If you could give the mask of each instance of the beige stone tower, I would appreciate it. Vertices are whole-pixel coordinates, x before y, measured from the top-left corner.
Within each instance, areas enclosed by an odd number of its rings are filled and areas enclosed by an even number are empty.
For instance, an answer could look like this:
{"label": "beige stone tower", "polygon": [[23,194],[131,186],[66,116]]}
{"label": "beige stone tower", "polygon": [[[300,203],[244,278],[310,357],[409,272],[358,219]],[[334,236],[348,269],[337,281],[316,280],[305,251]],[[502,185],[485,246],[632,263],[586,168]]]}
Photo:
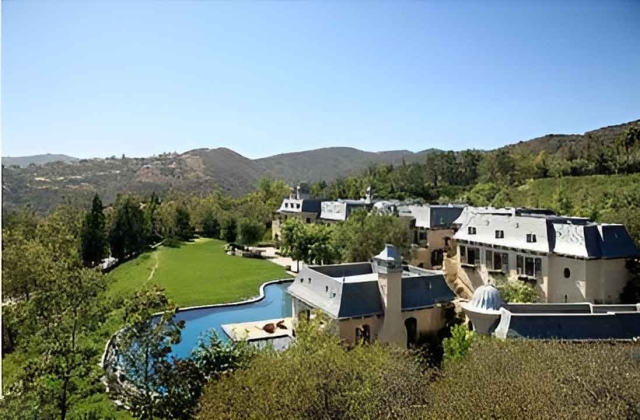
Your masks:
{"label": "beige stone tower", "polygon": [[374,262],[377,268],[378,279],[378,283],[382,299],[384,311],[384,319],[382,327],[378,334],[378,339],[383,342],[393,343],[406,348],[406,332],[403,321],[402,312],[402,263],[400,255],[392,245],[387,244],[384,250],[374,258]]}

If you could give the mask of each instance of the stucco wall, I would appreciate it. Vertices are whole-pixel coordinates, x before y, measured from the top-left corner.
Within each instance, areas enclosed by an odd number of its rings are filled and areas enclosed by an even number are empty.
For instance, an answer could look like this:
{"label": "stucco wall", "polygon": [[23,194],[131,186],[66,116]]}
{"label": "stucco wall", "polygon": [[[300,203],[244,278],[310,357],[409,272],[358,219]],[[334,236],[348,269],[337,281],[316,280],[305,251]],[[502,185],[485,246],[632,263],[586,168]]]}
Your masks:
{"label": "stucco wall", "polygon": [[589,260],[586,262],[587,268],[587,300],[591,302],[606,303],[618,303],[621,293],[629,278],[629,274],[625,266],[627,260],[621,259],[614,259],[608,260]]}
{"label": "stucco wall", "polygon": [[356,328],[361,328],[365,325],[368,325],[370,329],[371,339],[372,342],[376,340],[383,323],[384,317],[371,316],[373,317],[357,318],[338,321],[338,326],[340,338],[354,344],[356,340]]}
{"label": "stucco wall", "polygon": [[[430,249],[445,249],[447,245],[445,239],[446,237],[451,238],[453,237],[454,233],[452,229],[432,229],[427,232],[427,237],[428,245]],[[449,246],[451,246],[452,239],[449,239]]]}
{"label": "stucco wall", "polygon": [[416,248],[412,248],[411,253],[411,259],[410,264],[417,267],[431,268],[431,259],[430,250],[424,247],[420,247]]}
{"label": "stucco wall", "polygon": [[[572,258],[554,254],[547,256],[537,256],[517,251],[500,249],[499,252],[506,252],[509,256],[509,271],[506,277],[511,281],[518,281],[516,255],[530,256],[541,258],[542,264],[542,277],[537,279],[536,288],[540,296],[540,301],[548,303],[572,303],[588,301],[594,303],[619,303],[619,296],[629,277],[624,259],[599,259],[591,260]],[[447,270],[453,273],[465,283],[477,287],[488,282],[492,275],[486,264],[486,250],[491,248],[480,245],[458,244],[462,246],[471,246],[480,250],[480,264],[475,267],[461,264],[459,248],[456,256],[452,259],[460,266],[455,270]],[[565,277],[565,269],[569,270],[569,278]]]}
{"label": "stucco wall", "polygon": [[[503,253],[507,253],[509,261],[508,265],[509,269],[504,275],[510,281],[523,281],[518,279],[517,266],[517,256],[541,258],[541,277],[536,279],[535,287],[539,295],[541,302],[547,302],[549,298],[549,267],[550,265],[548,256],[535,255],[524,252],[516,251],[508,249],[497,249],[475,244],[471,245],[463,243],[458,243],[458,247],[463,246],[475,248],[479,249],[480,255],[480,261],[478,265],[474,267],[467,264],[461,264],[461,258],[459,248],[456,252],[455,260],[461,265],[462,269],[458,275],[463,278],[465,283],[471,284],[475,288],[492,280],[493,274],[492,270],[487,268],[486,253],[487,250]],[[497,275],[500,276],[499,271]]]}
{"label": "stucco wall", "polygon": [[[583,302],[587,300],[587,261],[583,259],[577,259],[554,255],[549,256],[549,277],[551,280],[549,284],[549,294],[548,303],[561,303],[568,302],[572,303],[579,302]],[[567,268],[569,277],[565,277],[564,272]]]}
{"label": "stucco wall", "polygon": [[440,329],[444,327],[446,322],[445,315],[445,309],[442,307],[432,307],[434,308],[423,309],[412,311],[406,311],[402,312],[403,318],[403,322],[412,317],[416,318],[418,335],[428,335],[437,333]]}
{"label": "stucco wall", "polygon": [[[418,335],[427,335],[436,333],[445,326],[445,309],[441,307],[439,307],[402,312],[402,329],[406,338],[406,329],[403,322],[412,317],[416,319]],[[341,338],[351,343],[355,343],[356,337],[356,328],[361,328],[367,324],[370,328],[372,342],[376,340],[384,322],[384,316],[374,316],[370,317],[342,320],[338,321],[339,333]]]}

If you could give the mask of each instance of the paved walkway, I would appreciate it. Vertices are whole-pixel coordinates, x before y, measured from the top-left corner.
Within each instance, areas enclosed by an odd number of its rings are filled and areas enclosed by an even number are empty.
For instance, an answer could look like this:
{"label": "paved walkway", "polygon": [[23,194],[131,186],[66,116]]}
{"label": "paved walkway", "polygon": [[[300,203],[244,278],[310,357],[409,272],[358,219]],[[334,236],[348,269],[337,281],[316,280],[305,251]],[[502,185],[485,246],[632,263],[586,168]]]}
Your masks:
{"label": "paved walkway", "polygon": [[[289,266],[291,270],[287,272],[295,276],[298,266],[297,262],[293,260],[289,257],[284,257],[276,254],[277,249],[274,247],[262,247],[258,248],[254,247],[251,249],[261,250],[264,257],[270,261],[276,264],[284,267]],[[302,269],[304,265],[304,262],[300,261],[300,269]]]}

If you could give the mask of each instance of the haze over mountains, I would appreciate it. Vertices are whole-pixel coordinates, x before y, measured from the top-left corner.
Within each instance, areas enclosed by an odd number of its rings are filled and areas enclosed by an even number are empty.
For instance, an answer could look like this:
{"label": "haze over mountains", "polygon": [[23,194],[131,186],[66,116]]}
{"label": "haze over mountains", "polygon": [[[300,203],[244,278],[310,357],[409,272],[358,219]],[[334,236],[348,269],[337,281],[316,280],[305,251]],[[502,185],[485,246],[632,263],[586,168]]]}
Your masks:
{"label": "haze over mountains", "polygon": [[[119,192],[149,194],[153,191],[162,194],[170,190],[206,193],[217,187],[225,193],[237,196],[253,191],[261,177],[270,177],[284,180],[292,185],[301,181],[312,182],[322,180],[331,181],[382,163],[395,165],[422,161],[427,154],[437,150],[432,149],[416,152],[402,150],[378,152],[369,152],[347,147],[332,147],[320,149],[282,154],[254,160],[245,157],[227,148],[197,149],[179,154],[165,154],[144,158],[79,159],[64,155],[45,155],[3,158],[3,210],[10,211],[29,204],[40,212],[47,212],[65,198],[85,199],[98,192],[106,203],[111,203]],[[615,140],[631,122],[591,131],[581,135],[550,135],[510,145],[505,147],[536,155],[541,151],[564,154],[583,147],[587,144],[607,145]]]}

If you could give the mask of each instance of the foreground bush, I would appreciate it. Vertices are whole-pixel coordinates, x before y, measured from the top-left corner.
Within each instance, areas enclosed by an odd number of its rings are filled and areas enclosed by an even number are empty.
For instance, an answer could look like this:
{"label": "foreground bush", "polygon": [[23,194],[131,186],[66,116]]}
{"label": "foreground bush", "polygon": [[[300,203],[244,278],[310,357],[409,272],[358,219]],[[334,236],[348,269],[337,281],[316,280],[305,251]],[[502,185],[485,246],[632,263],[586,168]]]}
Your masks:
{"label": "foreground bush", "polygon": [[493,339],[477,340],[464,360],[448,364],[441,377],[430,386],[428,397],[430,401],[427,417],[440,419],[465,418],[490,418],[513,419],[517,418],[556,419],[623,419],[640,418],[640,344],[543,342],[511,340],[505,342]]}
{"label": "foreground bush", "polygon": [[380,345],[362,346],[349,350],[342,346],[335,337],[328,333],[316,332],[303,328],[295,345],[284,352],[264,351],[254,358],[249,368],[237,371],[209,384],[201,401],[200,419],[355,419],[378,418],[406,418],[418,412],[425,403],[427,379],[414,359],[400,349]]}

